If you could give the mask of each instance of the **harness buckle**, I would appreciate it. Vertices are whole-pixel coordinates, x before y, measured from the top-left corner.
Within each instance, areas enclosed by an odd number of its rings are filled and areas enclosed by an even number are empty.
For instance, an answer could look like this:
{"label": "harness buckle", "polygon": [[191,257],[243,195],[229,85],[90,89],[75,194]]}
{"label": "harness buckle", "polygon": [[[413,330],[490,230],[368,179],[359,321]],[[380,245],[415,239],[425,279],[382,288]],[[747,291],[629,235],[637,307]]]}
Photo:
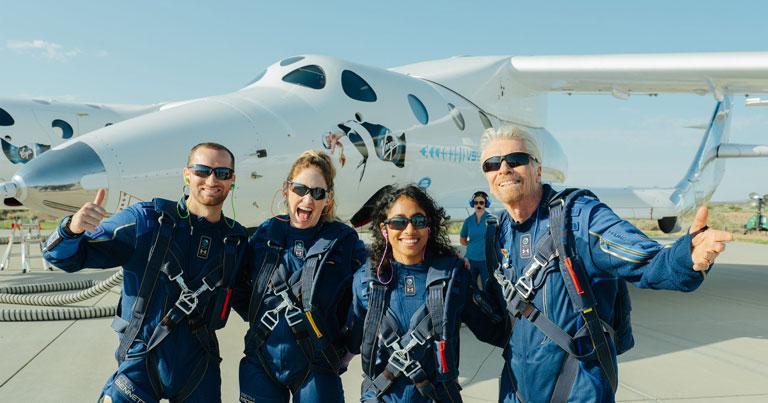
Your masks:
{"label": "harness buckle", "polygon": [[514,291],[520,293],[524,300],[528,300],[533,291],[533,281],[528,275],[520,277],[514,286]]}
{"label": "harness buckle", "polygon": [[279,307],[265,312],[260,319],[260,322],[265,326],[271,331],[275,328],[279,320],[278,312],[279,312],[278,308],[283,305],[282,304]]}
{"label": "harness buckle", "polygon": [[294,326],[300,324],[303,320],[303,311],[295,305],[292,305],[287,307],[285,314],[286,321],[288,322],[289,326],[293,327]]}
{"label": "harness buckle", "polygon": [[197,293],[191,293],[187,290],[182,292],[179,298],[176,302],[175,305],[187,315],[191,314],[197,306],[198,302]]}
{"label": "harness buckle", "polygon": [[512,299],[516,291],[514,285],[499,271],[494,272],[494,276],[501,287],[504,300],[509,303]]}
{"label": "harness buckle", "polygon": [[419,370],[421,369],[421,364],[417,361],[411,359],[408,351],[404,349],[400,349],[398,350],[394,350],[390,356],[388,362],[399,371],[405,375],[405,376],[410,377]]}

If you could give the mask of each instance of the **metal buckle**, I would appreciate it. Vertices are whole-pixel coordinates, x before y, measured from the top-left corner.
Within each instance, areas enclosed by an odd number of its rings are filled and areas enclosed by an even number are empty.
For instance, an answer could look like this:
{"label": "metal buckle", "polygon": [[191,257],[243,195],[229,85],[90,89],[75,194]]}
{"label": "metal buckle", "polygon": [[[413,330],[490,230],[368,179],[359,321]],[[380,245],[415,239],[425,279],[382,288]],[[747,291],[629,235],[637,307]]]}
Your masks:
{"label": "metal buckle", "polygon": [[528,299],[532,293],[533,289],[533,280],[527,276],[523,276],[519,278],[514,287],[517,292],[520,293],[525,300],[529,300]]}
{"label": "metal buckle", "polygon": [[279,320],[279,317],[276,310],[270,310],[265,312],[262,316],[260,320],[262,324],[266,326],[270,331],[274,330]]}
{"label": "metal buckle", "polygon": [[388,362],[399,371],[407,377],[411,376],[421,368],[421,364],[417,361],[411,359],[408,351],[404,350],[394,350],[390,356]]}
{"label": "metal buckle", "polygon": [[512,299],[516,291],[513,284],[499,271],[498,271],[493,274],[502,289],[503,297],[506,302],[510,302]]}
{"label": "metal buckle", "polygon": [[191,314],[191,313],[196,307],[198,303],[197,294],[193,293],[186,292],[182,292],[179,298],[176,302],[175,305],[180,309],[187,315]]}
{"label": "metal buckle", "polygon": [[286,320],[291,327],[300,324],[303,320],[304,315],[302,310],[294,305],[290,305],[286,310],[285,315]]}

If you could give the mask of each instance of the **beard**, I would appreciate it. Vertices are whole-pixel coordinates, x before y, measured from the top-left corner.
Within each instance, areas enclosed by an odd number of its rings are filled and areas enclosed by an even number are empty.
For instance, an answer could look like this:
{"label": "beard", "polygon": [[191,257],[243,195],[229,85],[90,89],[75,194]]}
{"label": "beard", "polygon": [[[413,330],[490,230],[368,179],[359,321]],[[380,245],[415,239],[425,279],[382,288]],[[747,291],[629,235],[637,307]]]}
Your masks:
{"label": "beard", "polygon": [[196,192],[191,192],[190,197],[194,199],[198,204],[203,205],[209,207],[215,207],[222,206],[229,192],[222,192],[217,195],[213,196],[205,195],[201,194],[202,192],[198,191]]}
{"label": "beard", "polygon": [[[503,203],[508,205],[515,204],[519,202],[528,196],[534,194],[536,189],[536,184],[534,178],[529,178],[514,174],[506,174],[504,175],[500,175],[495,178],[495,182],[492,189],[492,193]],[[502,187],[501,188],[498,184],[509,180],[518,182]]]}

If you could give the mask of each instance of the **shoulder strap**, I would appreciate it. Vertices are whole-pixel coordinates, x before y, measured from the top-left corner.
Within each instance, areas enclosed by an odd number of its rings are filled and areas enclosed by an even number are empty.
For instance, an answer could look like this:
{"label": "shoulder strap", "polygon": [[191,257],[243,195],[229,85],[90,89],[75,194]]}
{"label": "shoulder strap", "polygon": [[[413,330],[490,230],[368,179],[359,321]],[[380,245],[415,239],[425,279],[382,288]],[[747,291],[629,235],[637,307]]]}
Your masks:
{"label": "shoulder strap", "polygon": [[596,304],[588,276],[580,258],[575,250],[570,211],[574,202],[578,197],[587,196],[596,198],[592,192],[582,189],[567,189],[560,193],[563,197],[556,196],[550,204],[550,233],[558,253],[560,270],[570,298],[575,308],[581,314],[593,345],[599,363],[615,394],[618,386],[617,370],[603,324],[596,310]]}
{"label": "shoulder strap", "polygon": [[362,366],[364,373],[370,377],[374,377],[378,342],[378,331],[385,313],[387,305],[387,287],[374,279],[370,279],[368,283],[369,288],[368,297],[368,308],[365,318],[363,328],[363,334],[361,348],[361,354]]}
{"label": "shoulder strap", "polygon": [[156,233],[155,240],[150,250],[148,261],[139,287],[139,291],[135,302],[132,309],[130,321],[121,339],[117,352],[118,362],[124,361],[128,351],[140,330],[158,280],[159,275],[172,239],[176,223],[172,216],[162,211],[158,220],[160,225]]}

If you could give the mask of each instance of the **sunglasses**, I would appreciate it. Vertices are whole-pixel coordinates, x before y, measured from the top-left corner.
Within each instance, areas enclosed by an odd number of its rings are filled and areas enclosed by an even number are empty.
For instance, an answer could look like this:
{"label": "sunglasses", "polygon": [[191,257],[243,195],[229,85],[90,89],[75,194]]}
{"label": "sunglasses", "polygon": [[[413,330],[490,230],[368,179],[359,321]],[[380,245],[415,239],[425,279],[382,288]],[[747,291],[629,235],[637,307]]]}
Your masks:
{"label": "sunglasses", "polygon": [[477,206],[483,206],[485,205],[485,201],[483,200],[476,200],[478,201],[474,201],[474,205]]}
{"label": "sunglasses", "polygon": [[396,216],[388,219],[383,222],[391,229],[401,231],[405,229],[408,226],[408,222],[412,224],[414,229],[422,229],[427,228],[429,223],[429,219],[424,215],[420,214],[416,214],[409,218],[402,216]]}
{"label": "sunglasses", "polygon": [[506,161],[508,165],[512,168],[529,164],[531,159],[538,162],[536,158],[525,152],[514,152],[503,156],[496,156],[488,158],[483,162],[482,167],[483,172],[498,171],[501,167],[503,161]]}
{"label": "sunglasses", "polygon": [[189,170],[196,176],[203,178],[207,178],[213,173],[217,179],[222,180],[231,180],[234,174],[234,169],[227,167],[219,167],[213,168],[205,165],[199,164],[195,164],[188,167]]}
{"label": "sunglasses", "polygon": [[305,185],[299,183],[291,181],[287,181],[290,187],[292,192],[301,197],[311,193],[311,197],[315,200],[322,200],[326,198],[328,192],[326,189],[319,187],[311,188]]}

